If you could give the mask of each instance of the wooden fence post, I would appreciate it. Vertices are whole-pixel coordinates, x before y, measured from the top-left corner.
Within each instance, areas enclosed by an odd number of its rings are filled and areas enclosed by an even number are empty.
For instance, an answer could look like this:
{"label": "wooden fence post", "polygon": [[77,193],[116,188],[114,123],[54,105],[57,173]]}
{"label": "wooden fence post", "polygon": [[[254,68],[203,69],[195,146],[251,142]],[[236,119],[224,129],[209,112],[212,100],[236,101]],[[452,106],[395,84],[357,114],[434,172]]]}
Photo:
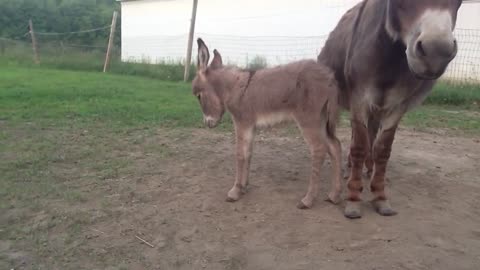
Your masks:
{"label": "wooden fence post", "polygon": [[38,54],[37,43],[34,31],[33,24],[32,20],[30,18],[29,23],[30,33],[31,37],[33,50],[34,54],[34,60],[35,64],[40,64],[39,56]]}
{"label": "wooden fence post", "polygon": [[109,40],[107,50],[104,67],[103,72],[106,72],[110,61],[111,53],[113,45],[115,34],[116,25],[117,17],[118,14],[117,11],[114,11],[112,21],[110,32]]}
{"label": "wooden fence post", "polygon": [[190,29],[189,34],[187,53],[185,64],[184,80],[185,82],[188,80],[190,73],[191,58],[192,52],[192,47],[195,29],[196,16],[197,10],[198,0],[193,0],[193,5],[191,21]]}

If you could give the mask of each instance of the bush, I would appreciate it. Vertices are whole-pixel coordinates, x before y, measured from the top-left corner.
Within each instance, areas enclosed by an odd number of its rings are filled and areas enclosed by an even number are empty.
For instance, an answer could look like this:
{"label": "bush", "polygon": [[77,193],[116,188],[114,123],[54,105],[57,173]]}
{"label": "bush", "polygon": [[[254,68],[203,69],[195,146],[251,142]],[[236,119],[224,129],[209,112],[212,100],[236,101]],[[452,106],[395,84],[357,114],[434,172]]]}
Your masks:
{"label": "bush", "polygon": [[253,70],[257,70],[262,69],[267,67],[267,61],[265,57],[259,56],[257,55],[248,63],[247,68]]}

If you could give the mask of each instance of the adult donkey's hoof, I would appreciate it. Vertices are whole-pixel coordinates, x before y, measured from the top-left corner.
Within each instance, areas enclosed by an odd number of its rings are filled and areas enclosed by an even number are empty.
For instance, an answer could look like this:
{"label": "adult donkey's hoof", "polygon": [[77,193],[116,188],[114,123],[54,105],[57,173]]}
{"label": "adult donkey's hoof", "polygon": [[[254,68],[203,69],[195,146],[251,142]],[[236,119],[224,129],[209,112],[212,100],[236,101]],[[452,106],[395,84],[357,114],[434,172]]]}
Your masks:
{"label": "adult donkey's hoof", "polygon": [[350,219],[357,219],[362,217],[361,208],[361,202],[359,201],[347,201],[346,206],[344,212],[345,217],[349,218]]}
{"label": "adult donkey's hoof", "polygon": [[393,210],[388,200],[374,200],[371,202],[373,206],[377,213],[383,216],[393,216],[398,214],[399,213],[394,210]]}

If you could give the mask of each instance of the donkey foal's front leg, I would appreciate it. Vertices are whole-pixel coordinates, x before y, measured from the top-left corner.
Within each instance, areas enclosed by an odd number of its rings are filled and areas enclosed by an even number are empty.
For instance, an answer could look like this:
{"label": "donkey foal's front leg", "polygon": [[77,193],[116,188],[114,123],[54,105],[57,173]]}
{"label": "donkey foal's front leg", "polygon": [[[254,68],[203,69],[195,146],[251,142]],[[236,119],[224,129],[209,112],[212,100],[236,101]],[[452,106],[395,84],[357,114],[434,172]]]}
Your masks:
{"label": "donkey foal's front leg", "polygon": [[246,128],[235,125],[236,137],[236,176],[235,180],[234,185],[230,190],[227,195],[227,201],[232,202],[236,201],[240,199],[242,193],[244,193],[248,184],[249,169],[250,165],[251,155],[254,133],[253,127]]}

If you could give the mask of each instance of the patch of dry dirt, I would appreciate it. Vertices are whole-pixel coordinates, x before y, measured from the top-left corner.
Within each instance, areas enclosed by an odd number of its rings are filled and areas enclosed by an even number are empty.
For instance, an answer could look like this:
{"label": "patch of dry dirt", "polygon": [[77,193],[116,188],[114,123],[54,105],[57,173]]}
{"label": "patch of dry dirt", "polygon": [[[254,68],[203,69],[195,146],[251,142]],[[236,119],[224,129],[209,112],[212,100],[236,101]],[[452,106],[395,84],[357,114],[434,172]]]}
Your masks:
{"label": "patch of dry dirt", "polygon": [[[72,183],[81,190],[86,198],[84,202],[70,208],[85,212],[90,221],[79,230],[73,240],[54,242],[64,234],[60,226],[49,228],[51,245],[58,251],[50,258],[41,256],[29,249],[32,258],[22,267],[33,269],[40,262],[44,269],[106,269],[174,269],[289,269],[356,269],[433,269],[442,270],[479,269],[480,263],[480,142],[471,138],[451,137],[403,130],[398,133],[388,171],[388,185],[392,203],[399,215],[392,217],[382,217],[376,214],[367,202],[370,193],[364,192],[364,217],[358,220],[349,220],[343,217],[342,207],[318,200],[311,210],[299,210],[295,207],[306,191],[309,168],[309,154],[302,138],[271,131],[260,134],[255,142],[249,192],[237,203],[225,203],[225,196],[232,184],[234,175],[233,134],[219,133],[201,129],[176,141],[166,130],[159,130],[134,147],[115,153],[129,158],[133,165],[132,171],[104,180],[101,184],[84,186],[80,183]],[[7,259],[24,258],[26,253],[11,242],[0,242],[0,250]],[[321,195],[326,196],[329,185],[329,168],[324,166]],[[348,147],[349,130],[341,130],[344,156]],[[141,145],[163,145],[161,153],[156,149],[149,149]],[[153,248],[141,242],[135,235],[152,244]],[[52,203],[52,208],[61,207],[58,203]],[[64,206],[62,211],[68,211],[69,207]]]}

